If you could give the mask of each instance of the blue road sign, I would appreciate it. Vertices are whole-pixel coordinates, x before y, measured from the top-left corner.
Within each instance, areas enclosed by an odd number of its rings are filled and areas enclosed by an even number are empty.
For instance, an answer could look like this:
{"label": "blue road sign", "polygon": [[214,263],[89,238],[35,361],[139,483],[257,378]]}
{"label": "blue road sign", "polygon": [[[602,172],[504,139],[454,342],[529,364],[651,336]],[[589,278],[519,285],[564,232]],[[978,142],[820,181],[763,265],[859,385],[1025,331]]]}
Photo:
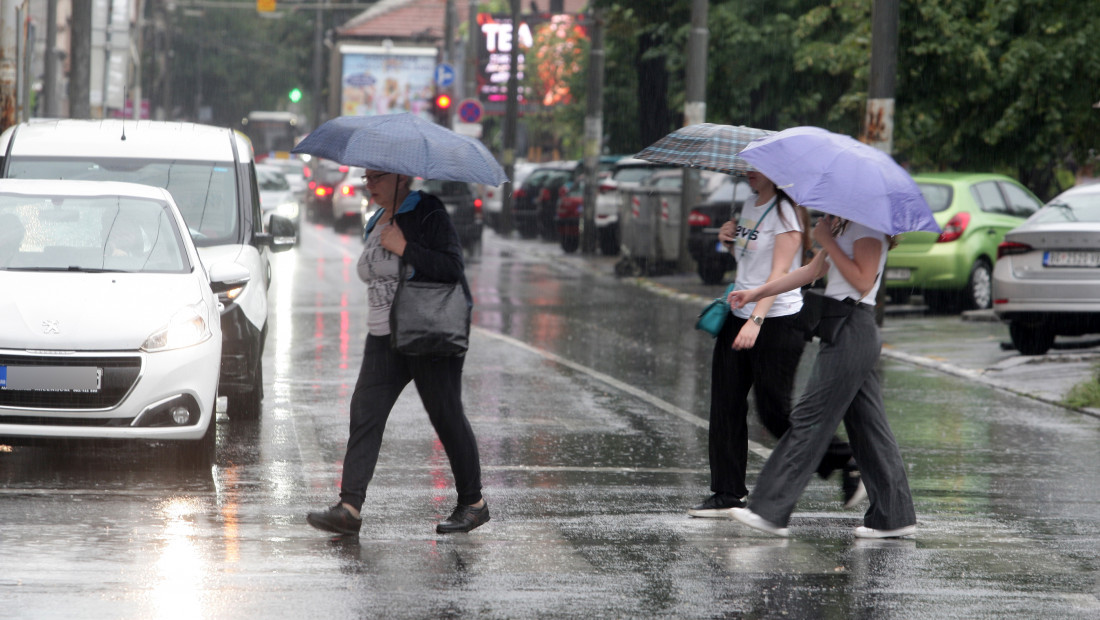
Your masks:
{"label": "blue road sign", "polygon": [[454,83],[456,75],[453,67],[448,64],[444,63],[437,66],[434,73],[434,79],[436,84],[441,87],[449,87]]}
{"label": "blue road sign", "polygon": [[458,111],[459,116],[463,122],[470,123],[475,123],[479,122],[483,112],[482,106],[479,100],[475,99],[465,99],[459,104]]}

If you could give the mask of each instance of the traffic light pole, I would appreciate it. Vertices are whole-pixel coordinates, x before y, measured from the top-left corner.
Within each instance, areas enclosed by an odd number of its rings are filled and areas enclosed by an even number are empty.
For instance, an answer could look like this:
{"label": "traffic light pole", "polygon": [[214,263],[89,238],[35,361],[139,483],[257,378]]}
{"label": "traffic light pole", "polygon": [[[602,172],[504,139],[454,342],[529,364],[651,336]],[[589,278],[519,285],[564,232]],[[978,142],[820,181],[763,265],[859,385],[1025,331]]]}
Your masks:
{"label": "traffic light pole", "polygon": [[595,7],[591,12],[590,44],[584,141],[584,158],[585,174],[583,223],[581,231],[581,250],[583,254],[592,255],[596,253],[597,242],[596,215],[596,204],[598,199],[599,169],[599,157],[601,153],[603,132],[602,121],[603,92],[605,57],[603,45],[603,10]]}
{"label": "traffic light pole", "polygon": [[519,46],[517,35],[520,11],[520,0],[510,0],[512,31],[509,70],[509,76],[505,117],[504,121],[502,161],[506,176],[509,180],[508,191],[503,192],[502,198],[501,231],[502,235],[510,235],[513,229],[513,206],[512,195],[516,188],[511,181],[514,177],[516,132],[518,109],[518,80],[517,73]]}

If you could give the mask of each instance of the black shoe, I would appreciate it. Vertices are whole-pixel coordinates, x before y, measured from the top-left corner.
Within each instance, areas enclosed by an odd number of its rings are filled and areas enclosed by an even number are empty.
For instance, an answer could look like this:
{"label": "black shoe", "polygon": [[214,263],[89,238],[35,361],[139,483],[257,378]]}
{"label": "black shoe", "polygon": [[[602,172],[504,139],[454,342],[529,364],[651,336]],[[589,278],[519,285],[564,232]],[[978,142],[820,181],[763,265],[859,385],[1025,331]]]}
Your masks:
{"label": "black shoe", "polygon": [[342,503],[338,503],[324,511],[311,512],[307,514],[307,522],[312,526],[318,529],[343,535],[358,535],[362,524],[361,518],[355,518]]}
{"label": "black shoe", "polygon": [[866,489],[862,482],[860,472],[854,460],[844,467],[842,474],[842,490],[844,497],[844,508],[852,508],[867,498]]}
{"label": "black shoe", "polygon": [[476,508],[472,506],[462,505],[458,505],[447,520],[438,524],[436,529],[437,533],[447,533],[468,532],[489,521],[490,517],[487,502],[482,507]]}
{"label": "black shoe", "polygon": [[742,499],[728,494],[720,494],[716,493],[697,505],[688,510],[688,514],[693,517],[712,518],[732,518],[730,510],[734,508],[744,508],[746,505]]}

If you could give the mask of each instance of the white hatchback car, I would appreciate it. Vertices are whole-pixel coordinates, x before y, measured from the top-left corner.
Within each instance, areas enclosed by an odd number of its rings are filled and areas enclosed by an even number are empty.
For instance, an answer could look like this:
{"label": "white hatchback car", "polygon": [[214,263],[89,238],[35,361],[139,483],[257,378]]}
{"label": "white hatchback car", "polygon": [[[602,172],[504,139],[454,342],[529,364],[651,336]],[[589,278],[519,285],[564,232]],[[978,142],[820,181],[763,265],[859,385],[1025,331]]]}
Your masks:
{"label": "white hatchback car", "polygon": [[0,438],[85,438],[170,440],[183,442],[186,450],[209,461],[215,442],[214,421],[222,342],[217,293],[243,285],[250,278],[246,267],[223,262],[206,271],[173,197],[164,189],[128,183],[44,180],[1,180],[0,189],[0,311]]}

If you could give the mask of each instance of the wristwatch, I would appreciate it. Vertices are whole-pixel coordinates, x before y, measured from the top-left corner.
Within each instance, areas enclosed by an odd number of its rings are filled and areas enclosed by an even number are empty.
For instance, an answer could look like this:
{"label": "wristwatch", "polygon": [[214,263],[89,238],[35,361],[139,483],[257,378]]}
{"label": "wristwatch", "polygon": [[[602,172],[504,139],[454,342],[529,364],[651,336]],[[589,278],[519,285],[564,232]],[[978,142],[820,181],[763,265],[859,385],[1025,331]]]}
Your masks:
{"label": "wristwatch", "polygon": [[758,326],[762,325],[764,321],[764,317],[759,316],[755,315],[751,315],[750,320]]}

